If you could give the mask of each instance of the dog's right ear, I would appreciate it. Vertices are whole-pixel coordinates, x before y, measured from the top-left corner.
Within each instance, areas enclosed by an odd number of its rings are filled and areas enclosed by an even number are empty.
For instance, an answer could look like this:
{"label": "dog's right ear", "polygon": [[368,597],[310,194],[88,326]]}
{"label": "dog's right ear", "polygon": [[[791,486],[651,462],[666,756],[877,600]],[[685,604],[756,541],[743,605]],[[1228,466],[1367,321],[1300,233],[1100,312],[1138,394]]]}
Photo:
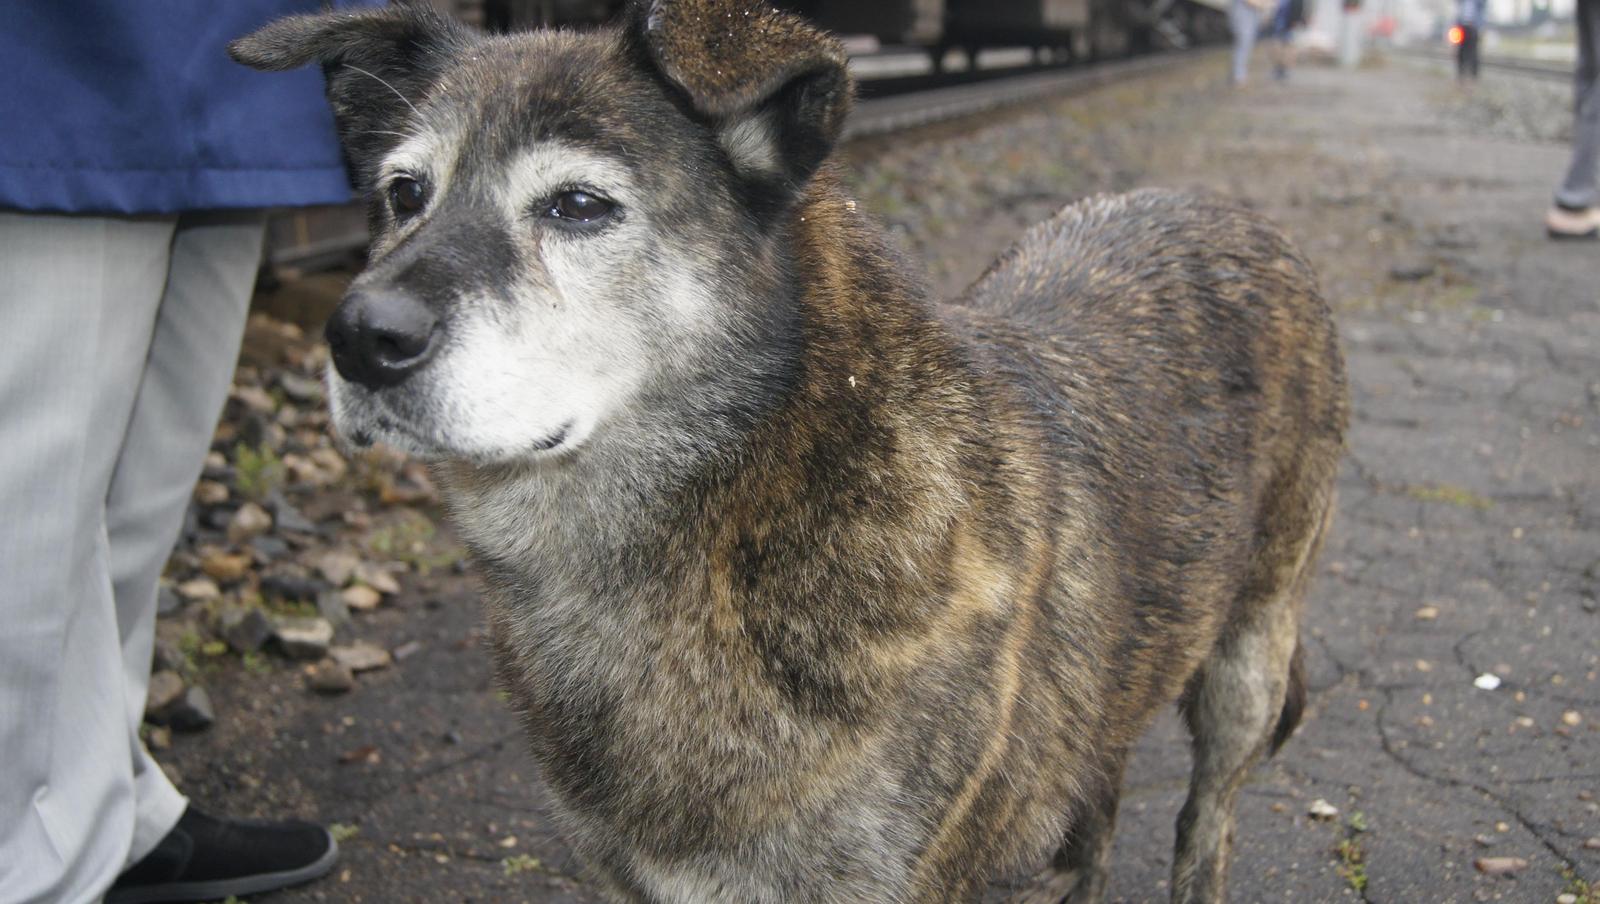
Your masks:
{"label": "dog's right ear", "polygon": [[345,152],[361,190],[368,190],[379,159],[397,144],[419,103],[458,52],[476,39],[474,33],[450,20],[425,3],[409,3],[379,9],[290,16],[228,44],[229,54],[238,62],[260,70],[284,71],[316,62],[323,66],[329,100]]}
{"label": "dog's right ear", "polygon": [[685,95],[695,109],[712,123],[735,166],[746,177],[787,194],[806,182],[830,151],[839,136],[852,99],[852,83],[847,70],[847,55],[838,41],[795,15],[777,10],[764,0],[632,0],[628,28],[641,42],[654,68]]}

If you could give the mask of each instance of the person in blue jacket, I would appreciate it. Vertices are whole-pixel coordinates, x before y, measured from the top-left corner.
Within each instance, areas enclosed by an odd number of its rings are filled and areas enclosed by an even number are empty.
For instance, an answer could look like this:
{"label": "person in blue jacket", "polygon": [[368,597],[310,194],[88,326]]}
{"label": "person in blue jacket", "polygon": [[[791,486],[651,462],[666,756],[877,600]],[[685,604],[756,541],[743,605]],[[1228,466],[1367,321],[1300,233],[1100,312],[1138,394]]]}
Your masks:
{"label": "person in blue jacket", "polygon": [[348,201],[351,193],[317,72],[265,75],[232,63],[225,43],[285,14],[318,10],[320,0],[162,0],[54,0],[0,5],[0,453],[0,904],[214,900],[304,881],[331,870],[338,850],[327,830],[304,822],[237,822],[206,815],[177,792],[138,737],[152,657],[158,576],[173,546],[230,382],[262,246],[264,208]]}

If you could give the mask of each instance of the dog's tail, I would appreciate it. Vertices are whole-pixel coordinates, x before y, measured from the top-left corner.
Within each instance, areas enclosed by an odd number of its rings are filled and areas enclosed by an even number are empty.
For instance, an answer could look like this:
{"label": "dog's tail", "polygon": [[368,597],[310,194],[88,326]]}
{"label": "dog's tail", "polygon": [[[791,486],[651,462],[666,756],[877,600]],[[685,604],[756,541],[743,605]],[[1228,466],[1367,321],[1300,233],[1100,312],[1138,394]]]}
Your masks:
{"label": "dog's tail", "polygon": [[1269,749],[1269,756],[1275,754],[1292,734],[1302,719],[1308,696],[1303,651],[1303,646],[1298,640],[1290,662],[1285,700],[1279,719],[1273,733]]}

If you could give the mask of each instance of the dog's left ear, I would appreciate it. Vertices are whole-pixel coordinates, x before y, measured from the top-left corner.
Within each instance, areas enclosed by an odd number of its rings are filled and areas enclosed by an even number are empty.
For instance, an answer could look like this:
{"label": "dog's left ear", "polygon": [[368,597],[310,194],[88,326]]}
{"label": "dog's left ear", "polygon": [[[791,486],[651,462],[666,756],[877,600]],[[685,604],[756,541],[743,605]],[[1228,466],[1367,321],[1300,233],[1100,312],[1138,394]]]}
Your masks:
{"label": "dog's left ear", "polygon": [[390,7],[298,15],[282,18],[230,43],[227,51],[238,62],[260,70],[281,71],[319,62],[325,74],[327,97],[334,114],[342,144],[363,192],[370,188],[376,165],[403,135],[426,95],[455,56],[478,37],[423,2],[398,2]]}
{"label": "dog's left ear", "polygon": [[695,109],[713,122],[733,162],[746,176],[764,181],[778,179],[792,189],[804,183],[827,156],[839,136],[851,103],[852,85],[847,69],[847,55],[838,41],[794,15],[780,12],[761,0],[633,0],[630,27],[640,37],[655,68],[686,95]]}

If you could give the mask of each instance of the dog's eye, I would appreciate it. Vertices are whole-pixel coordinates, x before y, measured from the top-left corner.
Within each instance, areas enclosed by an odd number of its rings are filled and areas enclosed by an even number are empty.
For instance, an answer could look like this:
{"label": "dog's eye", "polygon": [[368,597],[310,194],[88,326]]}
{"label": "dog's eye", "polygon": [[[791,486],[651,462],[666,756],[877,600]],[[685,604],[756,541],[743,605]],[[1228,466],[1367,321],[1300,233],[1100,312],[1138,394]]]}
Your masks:
{"label": "dog's eye", "polygon": [[561,193],[555,198],[547,212],[550,217],[582,224],[592,224],[604,219],[611,214],[615,204],[605,199],[581,190],[574,190]]}
{"label": "dog's eye", "polygon": [[399,176],[391,182],[389,188],[389,199],[392,210],[397,219],[404,220],[421,211],[426,204],[427,194],[425,187],[417,180],[407,176]]}

